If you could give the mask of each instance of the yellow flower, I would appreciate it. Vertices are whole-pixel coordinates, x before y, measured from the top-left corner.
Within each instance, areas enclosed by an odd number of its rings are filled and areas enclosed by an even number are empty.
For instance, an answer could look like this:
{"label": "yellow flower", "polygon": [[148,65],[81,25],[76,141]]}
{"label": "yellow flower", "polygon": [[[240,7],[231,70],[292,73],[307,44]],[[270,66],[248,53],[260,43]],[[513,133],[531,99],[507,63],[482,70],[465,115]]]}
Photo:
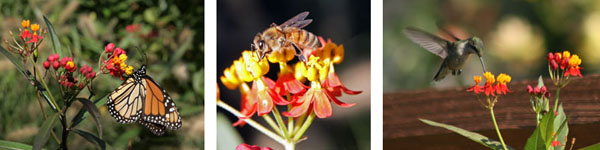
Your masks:
{"label": "yellow flower", "polygon": [[124,62],[123,63],[128,59],[127,55],[123,54],[122,54],[118,56],[120,57],[119,58],[120,62]]}
{"label": "yellow flower", "polygon": [[22,27],[24,28],[28,28],[30,24],[30,21],[28,20],[23,20],[21,23]]}
{"label": "yellow flower", "polygon": [[490,72],[485,72],[484,75],[485,80],[486,78],[486,83],[490,85],[494,83],[495,81],[495,76]]}
{"label": "yellow flower", "polygon": [[125,63],[120,63],[122,64],[119,64],[120,69],[122,70],[126,70],[128,67]]}
{"label": "yellow flower", "polygon": [[314,57],[310,57],[306,65],[307,69],[306,70],[303,74],[309,81],[319,81],[321,77],[322,76],[318,75],[322,73],[326,75],[327,74],[327,70],[321,70],[324,68],[322,64],[320,62],[320,57],[312,56]]}
{"label": "yellow flower", "polygon": [[40,27],[39,24],[32,24],[31,26],[31,30],[34,32],[38,31]]}
{"label": "yellow flower", "polygon": [[285,47],[278,51],[274,51],[269,54],[269,56],[267,56],[269,62],[274,63],[284,63],[289,61],[293,59],[295,55],[295,51],[293,47]]}
{"label": "yellow flower", "polygon": [[294,75],[296,79],[302,82],[304,82],[306,78],[304,76],[304,72],[306,72],[306,67],[304,63],[303,62],[299,62],[294,65]]}
{"label": "yellow flower", "polygon": [[497,78],[498,84],[505,85],[509,82],[511,81],[511,76],[510,76],[506,74],[503,73],[499,74]]}
{"label": "yellow flower", "polygon": [[269,63],[264,59],[259,62],[258,61],[258,57],[254,55],[253,55],[252,51],[247,51],[242,52],[243,62],[244,60],[245,69],[249,71],[252,75],[253,78],[256,79],[261,77],[267,73],[268,73],[269,69]]}
{"label": "yellow flower", "polygon": [[133,67],[132,66],[128,66],[125,70],[125,71],[127,75],[131,75],[133,72]]}
{"label": "yellow flower", "polygon": [[339,45],[339,46],[329,40],[328,40],[324,47],[320,50],[318,50],[316,55],[322,59],[320,60],[330,60],[332,63],[337,64],[341,63],[343,61],[344,53],[344,49],[343,45]]}
{"label": "yellow flower", "polygon": [[562,56],[564,58],[570,58],[571,55],[569,51],[563,51]]}
{"label": "yellow flower", "polygon": [[236,72],[234,67],[228,67],[230,68],[226,68],[224,72],[224,75],[220,77],[221,81],[225,86],[227,88],[231,90],[236,89],[239,85],[241,83],[239,79],[237,77]]}
{"label": "yellow flower", "polygon": [[578,55],[574,54],[569,60],[569,66],[573,67],[578,66],[580,65],[582,60],[580,59]]}
{"label": "yellow flower", "polygon": [[480,76],[474,76],[473,79],[476,85],[480,83],[482,79],[482,77]]}

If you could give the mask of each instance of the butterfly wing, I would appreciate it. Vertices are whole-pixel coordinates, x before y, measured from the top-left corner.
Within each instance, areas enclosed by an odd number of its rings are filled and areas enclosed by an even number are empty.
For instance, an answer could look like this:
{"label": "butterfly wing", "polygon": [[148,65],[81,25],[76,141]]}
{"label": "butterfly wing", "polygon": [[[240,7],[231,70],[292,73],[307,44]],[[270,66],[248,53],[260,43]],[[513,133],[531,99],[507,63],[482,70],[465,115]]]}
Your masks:
{"label": "butterfly wing", "polygon": [[165,90],[160,87],[151,77],[145,76],[142,80],[145,88],[146,86],[146,96],[143,101],[144,105],[144,108],[142,112],[143,120],[152,123],[161,125],[166,127],[170,129],[176,129],[180,128],[182,123],[180,115],[176,106],[171,97],[167,94]]}
{"label": "butterfly wing", "polygon": [[146,121],[142,119],[141,119],[137,121],[139,122],[138,123],[142,125],[148,129],[153,133],[156,135],[160,136],[164,134],[166,131],[166,127],[162,125],[149,122]]}
{"label": "butterfly wing", "polygon": [[146,89],[140,82],[136,82],[135,78],[130,77],[108,96],[107,104],[109,113],[120,123],[131,123],[136,121],[142,112],[143,105],[142,101],[145,97]]}

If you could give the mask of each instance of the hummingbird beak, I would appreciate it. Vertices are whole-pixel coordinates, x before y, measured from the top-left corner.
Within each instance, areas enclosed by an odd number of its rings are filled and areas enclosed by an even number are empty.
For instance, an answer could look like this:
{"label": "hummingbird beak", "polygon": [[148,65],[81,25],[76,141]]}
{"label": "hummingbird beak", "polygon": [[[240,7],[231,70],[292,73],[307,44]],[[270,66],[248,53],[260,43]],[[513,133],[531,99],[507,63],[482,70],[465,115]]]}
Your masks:
{"label": "hummingbird beak", "polygon": [[483,57],[481,56],[479,56],[480,61],[482,65],[484,73],[487,72],[483,59]]}

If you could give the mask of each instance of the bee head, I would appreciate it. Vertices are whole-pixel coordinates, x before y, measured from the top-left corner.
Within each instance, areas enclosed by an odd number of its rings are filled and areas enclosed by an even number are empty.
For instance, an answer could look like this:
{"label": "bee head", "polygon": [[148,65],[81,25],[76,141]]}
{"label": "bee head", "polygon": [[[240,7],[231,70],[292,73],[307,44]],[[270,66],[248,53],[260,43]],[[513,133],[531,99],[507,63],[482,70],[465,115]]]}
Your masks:
{"label": "bee head", "polygon": [[253,41],[253,44],[251,44],[251,50],[255,51],[259,59],[259,61],[263,59],[268,52],[270,52],[270,51],[262,35],[263,34],[258,33],[255,37]]}

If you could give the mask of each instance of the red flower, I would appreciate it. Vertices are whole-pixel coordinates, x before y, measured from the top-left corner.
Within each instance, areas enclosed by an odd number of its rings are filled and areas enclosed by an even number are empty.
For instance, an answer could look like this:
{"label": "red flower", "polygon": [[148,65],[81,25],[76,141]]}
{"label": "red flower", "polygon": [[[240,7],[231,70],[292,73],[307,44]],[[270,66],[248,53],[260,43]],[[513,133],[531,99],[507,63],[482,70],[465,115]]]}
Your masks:
{"label": "red flower", "polygon": [[342,95],[342,92],[352,95],[360,94],[363,91],[353,91],[346,88],[341,82],[339,78],[335,72],[334,73],[333,69],[330,69],[330,71],[328,75],[326,80],[323,83],[323,87],[330,93],[334,96],[338,97]]}
{"label": "red flower", "polygon": [[273,150],[269,147],[260,148],[260,147],[255,145],[251,145],[243,143],[243,144],[238,145],[235,150]]}
{"label": "red flower", "polygon": [[330,102],[330,100],[341,107],[350,107],[355,105],[355,103],[349,104],[342,102],[339,100],[325,89],[321,88],[318,82],[311,82],[311,88],[301,97],[294,101],[292,108],[289,112],[283,112],[282,115],[289,117],[298,117],[306,113],[311,111],[313,108],[317,117],[322,118],[326,118],[332,116],[332,108]]}
{"label": "red flower", "polygon": [[553,142],[552,140],[552,145],[553,147],[562,146],[560,142],[556,140],[554,140]]}
{"label": "red flower", "polygon": [[50,62],[46,61],[43,62],[43,66],[45,69],[49,69],[50,65]]}
{"label": "red flower", "polygon": [[272,110],[274,106],[274,104],[281,105],[286,105],[290,103],[286,101],[286,100],[277,93],[274,90],[275,86],[275,82],[272,80],[266,77],[262,77],[261,79],[253,81],[251,90],[248,99],[250,102],[254,102],[256,104],[256,108],[259,116],[270,113]]}
{"label": "red flower", "polygon": [[480,81],[481,83],[482,77],[480,76],[475,76],[473,77],[474,79],[475,85],[472,87],[467,89],[467,92],[471,92],[472,91],[476,94],[478,94],[485,91],[482,89],[485,87],[479,86]]}
{"label": "red flower", "polygon": [[244,118],[245,119],[247,119],[254,115],[257,109],[256,105],[256,101],[249,100],[248,98],[248,94],[243,93],[241,99],[241,108],[240,112],[245,116],[243,117],[239,117],[239,118],[237,122],[233,123],[233,126],[244,126],[245,124]]}
{"label": "red flower", "polygon": [[20,35],[20,37],[23,41],[24,40],[27,38],[31,38],[31,33],[29,32],[30,31],[26,29],[24,30],[23,31]]}
{"label": "red flower", "polygon": [[140,27],[141,29],[141,24],[131,24],[126,26],[126,31],[129,32],[135,32],[139,31]]}
{"label": "red flower", "polygon": [[291,95],[305,92],[308,87],[301,82],[296,79],[293,72],[287,72],[279,76],[275,85],[275,91],[281,95],[285,95],[289,92]]}
{"label": "red flower", "polygon": [[35,32],[32,36],[32,38],[26,43],[37,43],[39,39],[40,40],[44,38],[42,36],[38,36]]}
{"label": "red flower", "polygon": [[115,46],[115,44],[114,43],[110,43],[105,46],[105,51],[106,53],[110,53],[114,50]]}

